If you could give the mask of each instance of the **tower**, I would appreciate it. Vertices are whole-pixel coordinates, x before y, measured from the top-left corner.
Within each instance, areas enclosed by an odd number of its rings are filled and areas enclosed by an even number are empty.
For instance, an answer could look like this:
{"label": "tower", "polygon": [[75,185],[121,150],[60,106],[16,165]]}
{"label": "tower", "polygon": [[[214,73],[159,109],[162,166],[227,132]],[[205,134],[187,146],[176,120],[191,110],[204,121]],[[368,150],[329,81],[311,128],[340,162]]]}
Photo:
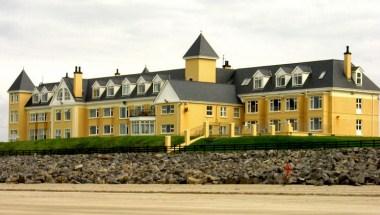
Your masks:
{"label": "tower", "polygon": [[190,81],[194,81],[216,83],[216,60],[218,59],[218,55],[216,53],[210,45],[205,38],[202,33],[201,33],[186,53],[183,57],[185,61],[185,79]]}
{"label": "tower", "polygon": [[28,140],[27,121],[27,113],[25,109],[25,106],[30,99],[33,91],[35,87],[33,83],[27,74],[24,69],[23,69],[19,75],[11,86],[8,91],[9,97],[9,141],[24,140]]}

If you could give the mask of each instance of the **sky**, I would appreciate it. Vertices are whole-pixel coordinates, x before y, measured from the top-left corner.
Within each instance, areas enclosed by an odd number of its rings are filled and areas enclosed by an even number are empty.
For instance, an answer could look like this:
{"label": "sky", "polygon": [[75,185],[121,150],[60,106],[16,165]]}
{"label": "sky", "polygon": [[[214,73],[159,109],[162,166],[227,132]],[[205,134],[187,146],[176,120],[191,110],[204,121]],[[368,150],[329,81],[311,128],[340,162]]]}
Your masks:
{"label": "sky", "polygon": [[[221,0],[217,1],[211,0],[162,1],[146,0],[44,0],[25,1],[21,0],[0,0],[0,113],[4,113],[0,120],[0,141],[8,140],[8,96],[7,91],[24,66],[27,73],[35,84],[51,82],[58,82],[67,72],[71,77],[75,66],[81,66],[85,78],[89,78],[113,75],[117,67],[122,74],[140,73],[146,65],[152,71],[180,68],[184,67],[183,56],[201,31],[219,56],[223,56],[236,68],[329,59],[343,59],[343,53],[346,45],[350,45],[354,64],[361,66],[365,72],[376,84],[380,85],[380,73],[378,69],[380,56],[380,1],[326,0],[286,0],[240,0],[235,1]],[[218,66],[222,66],[222,60],[218,59]]]}

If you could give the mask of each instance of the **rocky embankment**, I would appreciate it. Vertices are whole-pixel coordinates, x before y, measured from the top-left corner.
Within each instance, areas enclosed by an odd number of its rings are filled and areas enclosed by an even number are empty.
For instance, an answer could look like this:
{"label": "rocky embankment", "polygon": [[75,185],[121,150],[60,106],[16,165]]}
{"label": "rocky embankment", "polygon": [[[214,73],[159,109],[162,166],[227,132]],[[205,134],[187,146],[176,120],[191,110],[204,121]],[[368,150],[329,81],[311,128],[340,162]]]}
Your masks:
{"label": "rocky embankment", "polygon": [[372,184],[380,184],[380,149],[355,149],[280,151],[256,151],[220,153],[145,154],[141,153],[119,154],[68,155],[44,156],[14,156],[0,157],[0,183],[106,183],[117,184],[121,183],[140,184],[150,183],[167,184],[254,184],[279,184],[284,183],[284,163],[288,160],[292,160],[294,167],[288,181],[291,184],[307,184],[320,185],[343,184],[355,185]]}

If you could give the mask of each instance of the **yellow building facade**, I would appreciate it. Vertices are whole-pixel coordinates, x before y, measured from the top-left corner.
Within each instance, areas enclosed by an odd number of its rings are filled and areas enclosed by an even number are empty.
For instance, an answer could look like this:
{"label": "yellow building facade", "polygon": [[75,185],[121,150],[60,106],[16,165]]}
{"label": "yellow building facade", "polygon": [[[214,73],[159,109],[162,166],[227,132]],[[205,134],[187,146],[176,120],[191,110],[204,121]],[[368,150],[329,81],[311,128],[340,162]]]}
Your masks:
{"label": "yellow building facade", "polygon": [[67,75],[53,83],[45,83],[35,86],[23,69],[8,91],[9,95],[9,141],[34,140],[53,138],[69,138],[93,136],[154,135],[184,135],[187,130],[191,136],[202,136],[207,125],[210,134],[218,136],[239,135],[264,135],[273,134],[302,135],[379,136],[379,88],[365,75],[364,70],[351,62],[352,57],[348,47],[342,60],[325,60],[237,69],[233,69],[226,61],[222,69],[216,67],[218,56],[201,33],[183,57],[186,68],[153,72],[145,68],[141,73],[122,75],[118,71],[112,76],[99,78],[85,79],[87,72],[82,72],[81,67],[75,67],[72,78]]}

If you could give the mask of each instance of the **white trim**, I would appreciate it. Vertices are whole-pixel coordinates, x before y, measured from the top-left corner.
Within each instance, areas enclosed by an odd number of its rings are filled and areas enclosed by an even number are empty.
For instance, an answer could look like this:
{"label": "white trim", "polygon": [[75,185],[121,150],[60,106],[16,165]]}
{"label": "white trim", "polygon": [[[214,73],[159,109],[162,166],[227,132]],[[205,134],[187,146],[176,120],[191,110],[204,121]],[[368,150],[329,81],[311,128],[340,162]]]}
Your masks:
{"label": "white trim", "polygon": [[205,59],[216,60],[220,58],[218,57],[212,57],[208,56],[196,55],[198,56],[193,56],[183,57],[184,60],[193,59]]}
{"label": "white trim", "polygon": [[154,116],[144,116],[140,117],[130,117],[129,120],[132,121],[147,121],[151,120],[152,121],[156,120],[156,117]]}

